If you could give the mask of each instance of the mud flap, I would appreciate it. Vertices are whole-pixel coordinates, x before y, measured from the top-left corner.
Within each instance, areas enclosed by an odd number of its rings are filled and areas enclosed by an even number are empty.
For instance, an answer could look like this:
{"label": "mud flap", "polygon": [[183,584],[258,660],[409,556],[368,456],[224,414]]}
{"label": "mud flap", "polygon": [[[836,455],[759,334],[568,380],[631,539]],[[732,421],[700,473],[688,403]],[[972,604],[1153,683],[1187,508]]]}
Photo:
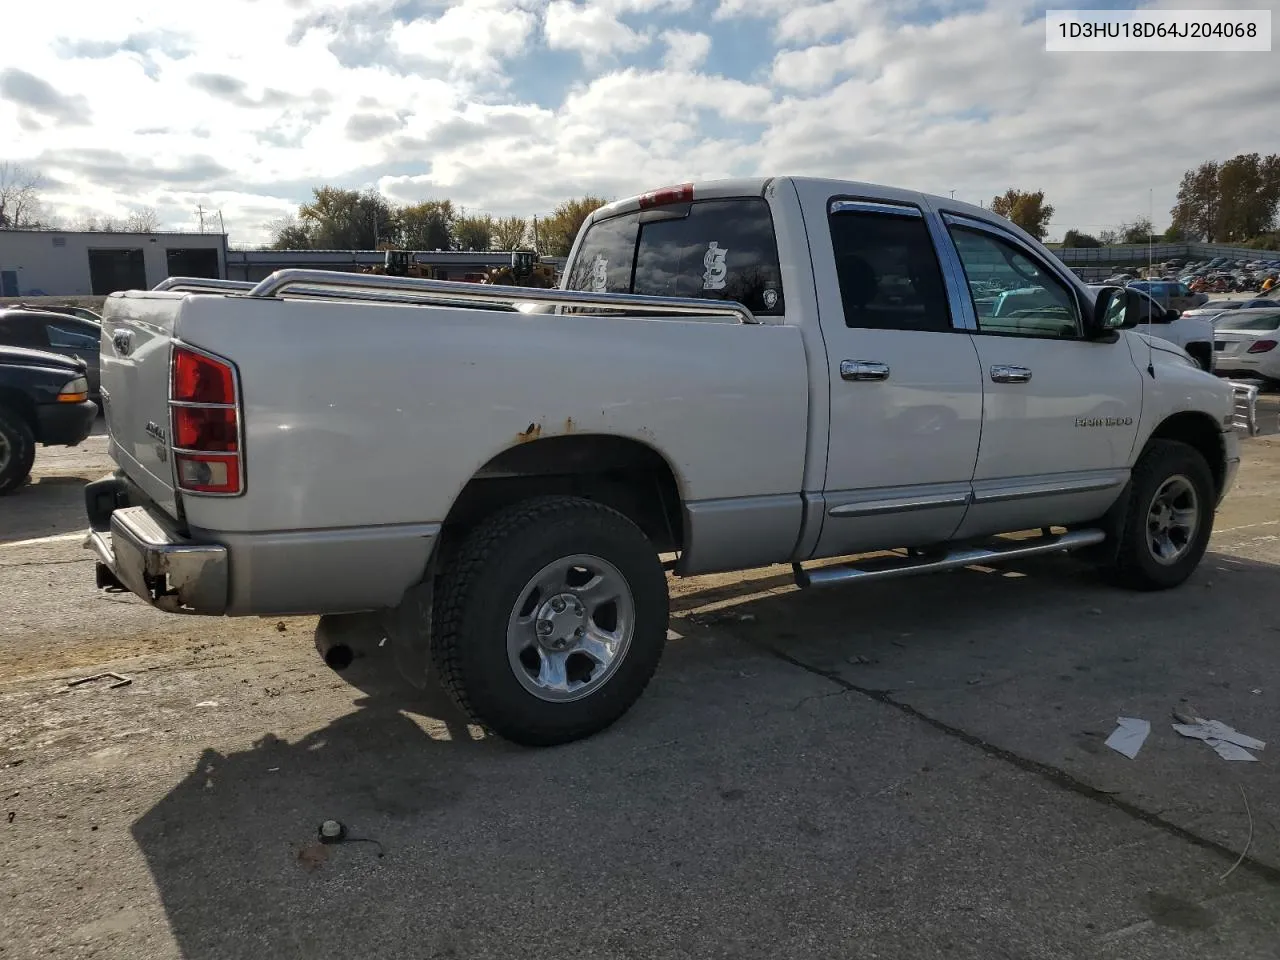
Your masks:
{"label": "mud flap", "polygon": [[380,612],[379,620],[392,647],[392,653],[399,673],[417,689],[425,689],[432,678],[432,660],[430,647],[435,571],[431,569],[424,581],[408,589],[397,606]]}
{"label": "mud flap", "polygon": [[1120,537],[1123,530],[1131,497],[1132,481],[1130,480],[1124,486],[1120,494],[1112,505],[1099,521],[1081,526],[1100,528],[1106,533],[1106,540],[1096,545],[1080,550],[1077,555],[1080,559],[1103,566],[1115,564],[1120,546]]}

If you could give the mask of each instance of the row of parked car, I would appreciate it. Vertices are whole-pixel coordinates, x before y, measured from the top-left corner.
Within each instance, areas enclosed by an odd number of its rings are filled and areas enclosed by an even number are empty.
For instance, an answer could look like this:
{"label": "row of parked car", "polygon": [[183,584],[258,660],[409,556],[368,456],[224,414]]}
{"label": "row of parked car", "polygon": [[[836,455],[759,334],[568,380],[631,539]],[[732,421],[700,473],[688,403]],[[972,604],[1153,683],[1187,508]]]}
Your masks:
{"label": "row of parked car", "polygon": [[23,304],[0,309],[0,495],[23,485],[31,473],[37,446],[76,446],[91,433],[100,405],[99,355],[101,335],[101,317],[82,306],[50,307]]}

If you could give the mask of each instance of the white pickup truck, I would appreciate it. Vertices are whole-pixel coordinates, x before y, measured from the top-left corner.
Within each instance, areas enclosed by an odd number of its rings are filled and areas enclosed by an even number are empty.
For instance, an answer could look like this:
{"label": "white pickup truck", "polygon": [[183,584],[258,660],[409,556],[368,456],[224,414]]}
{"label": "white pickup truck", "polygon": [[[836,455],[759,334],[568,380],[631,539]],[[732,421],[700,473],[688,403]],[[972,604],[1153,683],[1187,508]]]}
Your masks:
{"label": "white pickup truck", "polygon": [[[594,213],[579,232],[559,291],[309,271],[282,271],[256,284],[181,279],[107,300],[101,374],[115,472],[85,491],[100,588],[127,589],[166,611],[237,616],[382,611],[392,644],[418,650],[468,714],[501,736],[532,746],[570,741],[608,727],[639,697],[657,667],[669,624],[666,567],[683,576],[789,562],[805,589],[1078,549],[1122,585],[1151,590],[1180,585],[1202,560],[1217,506],[1232,484],[1239,458],[1232,386],[1202,371],[1179,349],[1133,332],[1137,302],[1119,287],[1094,294],[1033,238],[989,211],[943,198],[848,181],[776,178],[687,184],[612,203]],[[994,315],[975,308],[975,289],[1042,289],[1044,302]]]}

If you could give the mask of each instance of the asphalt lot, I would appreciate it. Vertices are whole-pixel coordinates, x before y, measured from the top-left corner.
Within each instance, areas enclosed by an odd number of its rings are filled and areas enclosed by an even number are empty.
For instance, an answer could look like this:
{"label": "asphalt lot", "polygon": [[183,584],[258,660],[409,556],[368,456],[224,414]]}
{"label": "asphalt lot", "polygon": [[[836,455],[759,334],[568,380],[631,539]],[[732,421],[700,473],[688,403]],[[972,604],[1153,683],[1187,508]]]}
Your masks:
{"label": "asphalt lot", "polygon": [[[1280,401],[1263,401],[1265,436],[1248,441],[1237,487],[1219,513],[1211,553],[1191,583],[1172,593],[1139,596],[1106,588],[1069,558],[799,595],[782,568],[674,582],[673,642],[644,700],[608,733],[572,746],[533,752],[481,736],[440,701],[400,680],[366,618],[231,621],[161,615],[128,595],[98,595],[81,537],[80,485],[109,469],[101,435],[75,450],[40,450],[34,483],[0,502],[0,887],[0,957],[350,957],[1063,958],[1273,958],[1280,942],[1280,620],[1272,603],[1280,587]],[[1229,763],[1170,729],[1171,709],[1189,708],[1269,742],[1256,763]],[[366,653],[342,675],[326,669],[313,649],[316,630],[344,630]],[[1150,719],[1153,732],[1134,761],[1103,746],[1119,715]],[[377,843],[315,844],[317,824],[329,817]],[[66,682],[109,670],[131,677],[129,686]]]}

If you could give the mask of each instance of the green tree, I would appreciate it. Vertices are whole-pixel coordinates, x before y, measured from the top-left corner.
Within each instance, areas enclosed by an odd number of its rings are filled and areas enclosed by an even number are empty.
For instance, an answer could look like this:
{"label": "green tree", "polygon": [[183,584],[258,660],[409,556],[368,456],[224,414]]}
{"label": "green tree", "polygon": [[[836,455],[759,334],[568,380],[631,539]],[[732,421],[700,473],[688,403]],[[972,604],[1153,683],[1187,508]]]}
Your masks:
{"label": "green tree", "polygon": [[312,236],[308,223],[300,221],[295,215],[289,214],[272,222],[267,226],[272,237],[268,248],[278,250],[300,250],[312,248]]}
{"label": "green tree", "polygon": [[1101,247],[1102,243],[1098,238],[1086,233],[1081,232],[1074,229],[1070,229],[1064,234],[1063,245],[1064,248],[1094,248]]}
{"label": "green tree", "polygon": [[497,218],[493,225],[493,246],[499,250],[516,250],[522,247],[529,229],[528,221],[524,218],[515,216]]}
{"label": "green tree", "polygon": [[1216,161],[1206,161],[1194,169],[1185,172],[1181,181],[1174,206],[1171,210],[1172,226],[1189,239],[1211,242],[1218,236],[1218,219],[1219,193],[1218,187],[1219,165]]}
{"label": "green tree", "polygon": [[401,207],[398,212],[399,233],[398,244],[406,249],[427,251],[452,249],[454,245],[454,227],[457,220],[457,213],[451,201],[447,200],[429,200]]}
{"label": "green tree", "polygon": [[454,243],[457,249],[479,251],[489,250],[493,244],[494,221],[491,215],[484,214],[482,215],[463,215],[458,217],[454,225]]}
{"label": "green tree", "polygon": [[545,256],[567,256],[582,225],[589,215],[608,201],[591,195],[582,198],[568,200],[557,206],[551,215],[537,222],[535,230],[538,254]]}
{"label": "green tree", "polygon": [[993,212],[1008,219],[1031,235],[1040,240],[1044,239],[1055,209],[1053,206],[1045,203],[1043,189],[1032,192],[1010,188],[1004,194],[993,198],[991,208]]}
{"label": "green tree", "polygon": [[1120,242],[1126,244],[1146,244],[1153,240],[1153,228],[1152,221],[1147,216],[1139,216],[1131,223],[1123,223],[1120,228]]}
{"label": "green tree", "polygon": [[1244,241],[1260,235],[1273,225],[1280,196],[1280,156],[1270,156],[1264,159],[1256,153],[1238,155],[1223,163],[1218,172],[1219,207],[1218,212],[1218,234],[1225,240]]}

